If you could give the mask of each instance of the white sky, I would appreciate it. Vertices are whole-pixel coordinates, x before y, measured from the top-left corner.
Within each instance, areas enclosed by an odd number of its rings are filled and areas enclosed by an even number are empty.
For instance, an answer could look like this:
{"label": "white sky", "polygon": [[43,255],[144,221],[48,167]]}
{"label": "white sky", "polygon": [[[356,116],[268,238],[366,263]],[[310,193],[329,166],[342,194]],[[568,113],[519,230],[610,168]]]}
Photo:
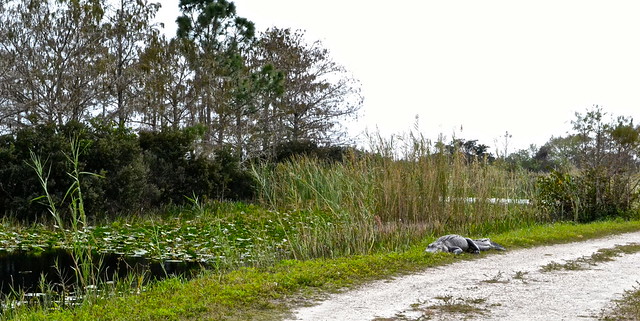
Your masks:
{"label": "white sky", "polygon": [[[352,128],[354,133],[378,127],[383,134],[405,132],[413,128],[415,116],[419,115],[420,131],[433,140],[440,134],[478,140],[482,143],[504,149],[502,136],[508,131],[512,135],[508,152],[534,144],[541,146],[553,135],[557,136],[566,134],[576,111],[583,112],[594,104],[602,105],[609,114],[629,116],[640,122],[640,1],[545,0],[531,1],[508,0],[498,1],[456,0],[402,0],[390,1],[368,0],[234,0],[239,14],[254,22],[259,32],[271,26],[306,30],[309,41],[321,40],[336,61],[344,66],[361,82],[364,96],[363,116]],[[174,34],[178,0],[159,0],[163,6],[159,19],[166,22],[168,35]]]}

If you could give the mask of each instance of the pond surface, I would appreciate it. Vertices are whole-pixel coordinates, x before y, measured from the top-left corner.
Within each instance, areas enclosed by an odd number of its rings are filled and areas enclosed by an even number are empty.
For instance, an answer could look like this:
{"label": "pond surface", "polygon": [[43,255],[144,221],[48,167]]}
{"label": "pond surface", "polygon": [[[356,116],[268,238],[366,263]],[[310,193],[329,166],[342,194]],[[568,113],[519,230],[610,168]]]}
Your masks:
{"label": "pond surface", "polygon": [[[73,269],[75,265],[71,254],[65,250],[48,250],[40,253],[17,251],[9,253],[0,253],[0,293],[5,294],[21,291],[28,293],[36,293],[41,292],[40,285],[43,276],[47,286],[58,292],[72,290],[76,282],[75,274]],[[123,278],[131,273],[144,274],[146,280],[156,280],[177,275],[188,277],[192,276],[206,266],[201,263],[180,261],[179,260],[153,261],[143,257],[134,257],[115,254],[102,254],[93,256],[93,263],[102,262],[99,266],[99,277],[101,281],[112,281],[118,278]]]}

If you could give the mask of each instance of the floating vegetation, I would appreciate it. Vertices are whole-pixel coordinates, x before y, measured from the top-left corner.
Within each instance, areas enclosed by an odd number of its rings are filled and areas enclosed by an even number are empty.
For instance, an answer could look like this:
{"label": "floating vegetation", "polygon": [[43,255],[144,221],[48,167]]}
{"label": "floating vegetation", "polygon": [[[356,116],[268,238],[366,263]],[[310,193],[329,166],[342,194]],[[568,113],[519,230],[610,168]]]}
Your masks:
{"label": "floating vegetation", "polygon": [[[261,215],[256,216],[254,212],[250,217],[242,212],[229,214],[226,218],[208,214],[189,220],[178,218],[165,220],[158,222],[149,221],[136,224],[118,222],[102,226],[88,226],[74,232],[70,231],[51,230],[42,226],[36,226],[25,229],[0,226],[0,254],[5,253],[24,252],[35,253],[55,249],[72,249],[73,245],[81,244],[99,254],[116,254],[125,256],[140,257],[159,261],[174,260],[220,264],[222,260],[227,265],[251,265],[253,259],[267,252],[281,256],[286,256],[288,249],[285,230],[293,228],[298,219],[290,220],[291,216],[300,216],[295,213],[279,213],[265,210],[250,206],[253,211],[262,211]],[[72,237],[65,237],[65,233],[71,233]]]}
{"label": "floating vegetation", "polygon": [[[243,266],[268,266],[282,259],[293,258],[287,237],[295,233],[301,226],[314,227],[308,213],[300,212],[282,212],[270,211],[258,206],[232,203],[220,204],[211,203],[207,209],[197,214],[182,210],[168,218],[157,216],[137,219],[137,221],[117,221],[102,225],[82,227],[74,231],[61,229],[47,225],[35,225],[28,227],[17,225],[0,224],[0,263],[3,269],[2,293],[7,294],[17,290],[32,293],[45,292],[38,287],[38,278],[45,278],[46,284],[56,287],[55,293],[70,293],[76,290],[58,289],[57,284],[71,284],[73,288],[83,286],[75,274],[78,266],[70,257],[79,247],[92,257],[87,261],[95,271],[90,286],[141,273],[149,276],[150,280],[159,279],[172,275],[189,278],[203,269],[226,271]],[[59,260],[60,269],[53,269],[53,262]]]}

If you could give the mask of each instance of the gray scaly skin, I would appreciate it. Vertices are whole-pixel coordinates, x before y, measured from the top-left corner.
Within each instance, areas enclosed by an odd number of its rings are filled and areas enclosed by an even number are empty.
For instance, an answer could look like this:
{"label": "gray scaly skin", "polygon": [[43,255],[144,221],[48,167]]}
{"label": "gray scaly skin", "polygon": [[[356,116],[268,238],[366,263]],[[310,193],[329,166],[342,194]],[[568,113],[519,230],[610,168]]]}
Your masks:
{"label": "gray scaly skin", "polygon": [[450,252],[455,254],[459,254],[463,252],[468,252],[477,254],[481,251],[493,249],[504,251],[507,250],[500,245],[491,241],[487,238],[473,240],[459,235],[452,234],[450,235],[446,235],[441,237],[429,245],[425,251],[426,252],[434,253],[439,252]]}

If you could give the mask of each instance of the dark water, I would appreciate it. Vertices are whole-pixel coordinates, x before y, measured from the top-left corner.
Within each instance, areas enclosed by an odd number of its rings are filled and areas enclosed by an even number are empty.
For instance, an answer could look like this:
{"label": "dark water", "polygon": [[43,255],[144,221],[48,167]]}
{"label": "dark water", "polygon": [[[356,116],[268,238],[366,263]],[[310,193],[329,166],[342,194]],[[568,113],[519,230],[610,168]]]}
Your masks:
{"label": "dark water", "polygon": [[[28,293],[42,292],[39,285],[43,275],[48,286],[56,291],[61,291],[73,288],[75,281],[74,264],[73,259],[69,252],[62,250],[50,250],[38,254],[22,252],[0,253],[0,293],[5,294],[17,291],[22,291]],[[198,272],[203,267],[200,263],[177,261],[154,262],[142,257],[126,257],[114,254],[94,255],[92,261],[96,263],[101,262],[98,276],[101,281],[112,281],[116,278],[122,278],[133,272],[138,274],[143,273],[146,279],[157,280],[170,276],[179,275],[189,277]],[[55,267],[57,261],[58,268]]]}

